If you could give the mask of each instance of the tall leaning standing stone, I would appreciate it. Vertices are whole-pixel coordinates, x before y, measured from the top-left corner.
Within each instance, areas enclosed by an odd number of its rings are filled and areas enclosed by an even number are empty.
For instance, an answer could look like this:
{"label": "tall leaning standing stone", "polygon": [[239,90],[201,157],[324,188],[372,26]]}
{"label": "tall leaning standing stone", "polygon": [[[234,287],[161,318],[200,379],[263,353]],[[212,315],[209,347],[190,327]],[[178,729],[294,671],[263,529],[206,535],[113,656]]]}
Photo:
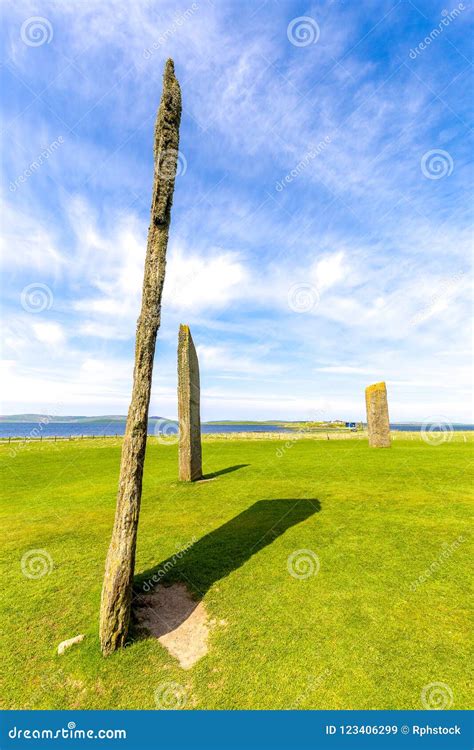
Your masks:
{"label": "tall leaning standing stone", "polygon": [[386,386],[385,382],[381,382],[368,386],[365,391],[369,446],[374,447],[391,447],[391,442],[388,407]]}
{"label": "tall leaning standing stone", "polygon": [[179,426],[179,480],[184,481],[194,481],[202,478],[202,460],[200,414],[200,386],[199,367],[197,355],[189,327],[181,324],[179,331],[178,344],[178,404]]}
{"label": "tall leaning standing stone", "polygon": [[181,96],[179,84],[175,76],[173,60],[168,60],[165,65],[162,96],[155,126],[154,155],[154,175],[150,221],[145,262],[141,312],[137,323],[132,394],[122,449],[119,484],[113,532],[107,557],[103,584],[100,615],[100,642],[103,655],[107,655],[125,644],[129,625],[130,617],[137,531],[141,498],[143,469],[146,447],[148,415],[156,337],[159,326],[170,218],[178,154]]}

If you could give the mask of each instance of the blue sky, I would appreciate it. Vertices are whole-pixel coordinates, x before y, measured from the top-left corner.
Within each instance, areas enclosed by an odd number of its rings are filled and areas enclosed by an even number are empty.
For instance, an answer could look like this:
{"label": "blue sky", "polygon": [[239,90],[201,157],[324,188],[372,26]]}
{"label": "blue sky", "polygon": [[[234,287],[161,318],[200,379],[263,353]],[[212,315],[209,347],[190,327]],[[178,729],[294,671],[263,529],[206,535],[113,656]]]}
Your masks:
{"label": "blue sky", "polygon": [[469,3],[369,1],[285,2],[89,1],[3,2],[2,126],[3,154],[3,413],[98,414],[126,413],[130,394],[135,325],[138,314],[151,192],[154,121],[160,98],[163,63],[171,55],[182,87],[183,115],[161,327],[156,352],[151,414],[176,417],[176,345],[179,322],[189,323],[200,356],[203,418],[361,419],[364,415],[364,387],[386,379],[392,420],[470,420],[471,205],[472,14]]}

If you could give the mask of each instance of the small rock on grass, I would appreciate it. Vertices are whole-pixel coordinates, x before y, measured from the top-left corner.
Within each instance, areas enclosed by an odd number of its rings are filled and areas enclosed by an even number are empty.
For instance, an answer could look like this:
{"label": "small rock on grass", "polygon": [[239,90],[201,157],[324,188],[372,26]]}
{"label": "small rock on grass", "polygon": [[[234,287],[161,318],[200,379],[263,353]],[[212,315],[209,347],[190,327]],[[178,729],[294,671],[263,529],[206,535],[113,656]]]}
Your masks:
{"label": "small rock on grass", "polygon": [[63,652],[73,645],[82,642],[85,637],[84,633],[64,641],[59,644],[57,651],[58,655],[65,653]]}

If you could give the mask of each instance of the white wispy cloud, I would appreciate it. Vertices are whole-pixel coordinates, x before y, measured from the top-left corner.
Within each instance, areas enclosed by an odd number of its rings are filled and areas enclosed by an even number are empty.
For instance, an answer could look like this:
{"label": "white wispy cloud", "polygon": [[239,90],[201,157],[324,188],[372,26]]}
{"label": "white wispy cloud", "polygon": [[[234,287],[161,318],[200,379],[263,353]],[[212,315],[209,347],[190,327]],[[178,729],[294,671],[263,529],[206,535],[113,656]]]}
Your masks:
{"label": "white wispy cloud", "polygon": [[40,322],[36,323],[33,323],[32,328],[35,335],[39,342],[52,346],[64,344],[66,340],[66,335],[62,327],[58,323],[52,322]]}
{"label": "white wispy cloud", "polygon": [[179,247],[174,245],[171,249],[167,267],[163,298],[163,304],[169,305],[172,310],[184,313],[191,310],[196,314],[208,309],[225,307],[242,295],[242,290],[248,282],[248,271],[244,263],[237,253],[212,248],[207,255],[196,254],[192,249]]}

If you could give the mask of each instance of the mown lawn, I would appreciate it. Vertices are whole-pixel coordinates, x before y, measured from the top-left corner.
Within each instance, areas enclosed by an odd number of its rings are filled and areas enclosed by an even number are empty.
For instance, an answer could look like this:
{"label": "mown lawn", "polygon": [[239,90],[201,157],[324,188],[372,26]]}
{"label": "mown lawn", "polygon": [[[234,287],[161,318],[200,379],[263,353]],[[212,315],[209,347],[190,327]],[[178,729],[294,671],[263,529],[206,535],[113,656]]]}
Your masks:
{"label": "mown lawn", "polygon": [[[437,446],[398,437],[391,450],[369,450],[366,441],[293,441],[289,447],[275,441],[235,440],[204,442],[203,450],[206,473],[221,472],[213,480],[188,486],[177,482],[177,447],[150,441],[147,456],[136,565],[137,587],[170,558],[168,580],[184,580],[204,602],[213,621],[209,653],[188,672],[153,638],[134,640],[123,651],[103,660],[99,650],[97,628],[103,568],[113,520],[121,441],[115,439],[19,445],[15,456],[10,445],[1,445],[3,554],[2,625],[3,708],[119,708],[154,709],[156,693],[178,695],[177,705],[187,708],[422,709],[421,693],[425,686],[440,682],[449,687],[447,703],[458,709],[469,707],[468,660],[469,606],[469,465],[472,460],[472,443],[457,439]],[[39,549],[51,572],[31,579],[21,571],[40,573],[26,553]],[[85,632],[85,641],[61,656],[55,655],[59,641]],[[304,556],[309,554],[315,573],[301,579],[289,573],[289,556],[304,550],[293,557],[296,573],[305,574]],[[174,554],[192,542],[196,542],[180,559]]]}

